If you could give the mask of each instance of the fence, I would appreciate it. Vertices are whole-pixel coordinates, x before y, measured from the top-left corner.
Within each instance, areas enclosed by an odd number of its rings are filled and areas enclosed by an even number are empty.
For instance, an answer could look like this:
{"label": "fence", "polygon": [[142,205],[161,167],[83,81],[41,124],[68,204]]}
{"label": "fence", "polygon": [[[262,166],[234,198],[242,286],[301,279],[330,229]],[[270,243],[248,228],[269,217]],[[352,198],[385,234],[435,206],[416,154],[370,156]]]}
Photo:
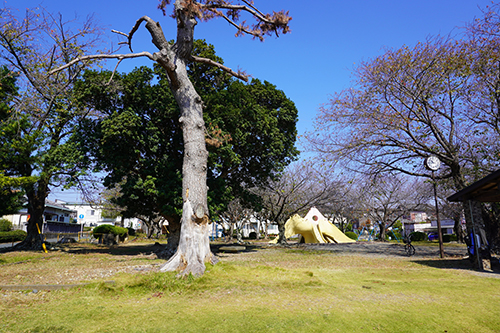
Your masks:
{"label": "fence", "polygon": [[87,241],[91,240],[92,236],[91,237],[91,232],[87,231],[83,232],[78,232],[74,233],[66,232],[45,232],[43,233],[44,241],[54,242],[58,242],[63,238],[72,238],[78,241],[86,240]]}

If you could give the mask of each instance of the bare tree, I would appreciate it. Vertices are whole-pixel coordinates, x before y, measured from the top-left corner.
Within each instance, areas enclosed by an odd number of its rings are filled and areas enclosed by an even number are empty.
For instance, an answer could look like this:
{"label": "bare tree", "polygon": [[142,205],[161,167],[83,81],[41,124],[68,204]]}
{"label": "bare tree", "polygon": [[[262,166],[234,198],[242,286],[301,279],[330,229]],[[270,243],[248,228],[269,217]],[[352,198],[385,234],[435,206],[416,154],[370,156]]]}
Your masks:
{"label": "bare tree", "polygon": [[220,215],[222,220],[229,225],[229,231],[225,232],[228,234],[227,242],[232,239],[233,231],[236,230],[237,240],[238,243],[243,243],[242,237],[243,227],[245,223],[247,223],[252,215],[252,210],[248,208],[244,207],[239,199],[235,199],[229,203],[226,210]]}
{"label": "bare tree", "polygon": [[[203,118],[203,103],[188,76],[186,65],[188,61],[200,62],[214,66],[238,78],[246,80],[246,75],[211,60],[192,55],[195,28],[199,20],[204,21],[216,18],[223,18],[237,29],[237,35],[249,35],[263,40],[266,35],[285,33],[289,31],[288,23],[291,18],[284,11],[265,14],[260,11],[249,1],[210,1],[176,0],[173,4],[173,16],[177,22],[177,35],[174,44],[169,43],[159,23],[146,16],[139,18],[129,33],[116,32],[125,37],[130,50],[129,54],[111,54],[87,55],[75,58],[70,64],[88,61],[92,59],[114,58],[120,61],[127,58],[146,57],[162,66],[167,74],[171,90],[181,111],[179,122],[183,132],[184,150],[183,171],[183,211],[178,250],[166,264],[161,267],[162,271],[180,271],[180,275],[192,274],[201,275],[205,270],[205,261],[215,263],[218,259],[210,252],[209,241],[209,212],[207,202],[206,174],[208,153],[205,144],[207,130]],[[158,52],[152,54],[148,52],[133,53],[132,42],[135,33],[140,27],[144,23]],[[256,23],[250,27],[244,23],[238,24],[240,16],[247,12]],[[159,8],[166,14],[166,8],[170,4],[170,0],[160,0]]]}
{"label": "bare tree", "polygon": [[[2,122],[2,126],[7,125],[17,129],[5,140],[6,126],[0,131],[2,152],[0,158],[9,175],[35,179],[24,186],[28,202],[28,213],[30,217],[27,229],[28,235],[16,248],[31,249],[42,249],[42,245],[38,232],[43,222],[43,213],[45,209],[45,200],[52,188],[64,185],[71,185],[82,172],[78,167],[79,155],[71,138],[78,123],[90,115],[88,110],[78,105],[72,88],[84,67],[93,63],[77,64],[70,61],[84,52],[92,52],[102,43],[100,30],[92,16],[80,22],[77,18],[67,21],[60,15],[54,15],[43,9],[29,10],[19,17],[17,11],[9,8],[2,8],[0,12],[0,59],[18,79],[19,89],[18,95],[12,105],[12,112]],[[54,75],[47,75],[50,71],[61,66],[65,68]]]}
{"label": "bare tree", "polygon": [[361,198],[364,209],[374,222],[378,225],[380,234],[380,240],[385,242],[386,233],[387,229],[392,227],[395,223],[408,214],[413,210],[417,209],[427,203],[432,197],[431,187],[420,179],[413,179],[399,175],[389,174],[383,174],[376,177],[364,177],[364,180],[361,193]]}
{"label": "bare tree", "polygon": [[[496,158],[489,148],[495,146],[488,143],[492,139],[485,135],[484,126],[470,117],[469,91],[474,83],[473,66],[474,60],[468,43],[439,37],[427,40],[412,47],[405,46],[395,50],[390,49],[374,59],[363,63],[356,69],[353,88],[335,94],[328,105],[320,109],[316,124],[317,132],[309,136],[310,146],[326,160],[335,160],[348,169],[372,175],[383,173],[397,172],[417,177],[432,179],[431,173],[423,167],[424,160],[431,155],[437,156],[443,164],[435,176],[438,181],[448,180],[456,191],[463,189],[468,183],[480,179],[492,164],[487,162]],[[477,212],[474,218],[466,213],[467,229],[472,233],[472,220],[482,227],[480,203],[472,202],[473,211]]]}
{"label": "bare tree", "polygon": [[269,220],[277,223],[279,231],[279,243],[286,243],[285,235],[285,224],[287,219],[294,214],[299,213],[303,213],[313,206],[319,206],[323,205],[330,200],[330,188],[331,180],[316,169],[308,162],[303,162],[289,166],[278,180],[271,180],[266,184],[258,188],[253,189],[253,192],[261,198],[262,207],[265,214]]}

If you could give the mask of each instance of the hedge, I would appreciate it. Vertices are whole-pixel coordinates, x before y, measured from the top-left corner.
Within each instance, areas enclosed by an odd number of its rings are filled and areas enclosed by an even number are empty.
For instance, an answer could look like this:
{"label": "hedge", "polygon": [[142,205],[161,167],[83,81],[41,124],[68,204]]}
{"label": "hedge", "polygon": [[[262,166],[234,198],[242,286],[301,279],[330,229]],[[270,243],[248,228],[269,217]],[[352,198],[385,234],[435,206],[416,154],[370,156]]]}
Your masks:
{"label": "hedge", "polygon": [[95,238],[99,238],[100,235],[105,234],[111,234],[118,235],[121,241],[122,240],[123,241],[128,235],[128,229],[126,228],[110,225],[104,224],[106,225],[101,225],[93,229],[92,233]]}
{"label": "hedge", "polygon": [[451,241],[457,241],[457,235],[453,234],[445,234],[443,235],[442,236],[443,242],[445,243],[449,243]]}
{"label": "hedge", "polygon": [[12,230],[14,231],[0,232],[0,243],[5,243],[9,242],[22,241],[26,238],[27,234],[25,231],[21,230]]}
{"label": "hedge", "polygon": [[347,231],[346,233],[345,231],[345,235],[350,238],[354,240],[357,240],[358,236],[357,234],[351,231]]}
{"label": "hedge", "polygon": [[424,241],[428,239],[427,235],[423,232],[416,231],[418,232],[414,232],[410,233],[411,241]]}
{"label": "hedge", "polygon": [[395,236],[397,240],[401,240],[403,238],[401,234],[397,231],[390,230],[392,231],[387,231],[386,234],[388,236],[392,238],[390,239],[394,239]]}

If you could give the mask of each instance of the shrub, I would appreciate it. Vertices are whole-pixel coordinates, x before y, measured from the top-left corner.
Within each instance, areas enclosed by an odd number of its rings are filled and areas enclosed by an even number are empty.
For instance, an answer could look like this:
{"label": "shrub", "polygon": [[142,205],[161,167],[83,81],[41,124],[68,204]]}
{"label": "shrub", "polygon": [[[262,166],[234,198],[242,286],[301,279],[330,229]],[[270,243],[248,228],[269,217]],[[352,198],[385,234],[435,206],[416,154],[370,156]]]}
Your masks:
{"label": "shrub", "polygon": [[346,231],[348,232],[345,232],[345,235],[350,238],[354,240],[357,240],[358,236],[355,232],[350,231]]}
{"label": "shrub", "polygon": [[128,229],[126,228],[109,225],[105,224],[94,228],[92,233],[95,238],[99,238],[100,235],[105,234],[109,234],[118,235],[122,241],[128,236]]}
{"label": "shrub", "polygon": [[135,236],[136,234],[136,232],[134,228],[130,227],[126,228],[128,229],[128,235],[131,236]]}
{"label": "shrub", "polygon": [[253,239],[253,240],[257,239],[257,233],[255,232],[250,232],[249,235],[249,239]]}
{"label": "shrub", "polygon": [[391,230],[393,231],[390,231],[386,234],[392,238],[396,237],[397,240],[401,240],[402,239],[402,235],[399,232],[395,231]]}
{"label": "shrub", "polygon": [[444,234],[443,236],[442,234],[443,240],[444,243],[448,243],[452,241],[457,241],[457,235],[453,234]]}
{"label": "shrub", "polygon": [[12,242],[17,241],[21,241],[25,239],[27,235],[26,231],[20,230],[12,230],[14,231],[0,232],[0,243]]}
{"label": "shrub", "polygon": [[7,232],[12,230],[12,223],[9,221],[5,219],[0,219],[0,232]]}
{"label": "shrub", "polygon": [[123,227],[119,227],[115,226],[114,228],[115,228],[113,233],[116,235],[118,235],[120,239],[120,241],[124,241],[128,236],[128,229]]}
{"label": "shrub", "polygon": [[418,232],[414,232],[410,233],[411,240],[414,241],[423,241],[427,240],[427,235],[423,232],[422,232],[416,231]]}
{"label": "shrub", "polygon": [[99,238],[99,236],[103,234],[107,234],[111,233],[114,234],[114,232],[113,232],[115,227],[112,225],[104,224],[106,225],[101,225],[94,228],[92,232],[92,233],[95,238]]}

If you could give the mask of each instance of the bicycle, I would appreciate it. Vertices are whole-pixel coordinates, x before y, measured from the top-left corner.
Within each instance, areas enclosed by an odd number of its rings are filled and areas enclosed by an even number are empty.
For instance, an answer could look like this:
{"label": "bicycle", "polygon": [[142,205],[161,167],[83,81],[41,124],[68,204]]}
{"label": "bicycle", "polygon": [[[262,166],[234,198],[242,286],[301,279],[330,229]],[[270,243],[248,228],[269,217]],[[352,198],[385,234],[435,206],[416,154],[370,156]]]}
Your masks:
{"label": "bicycle", "polygon": [[411,243],[411,236],[410,238],[409,236],[404,239],[405,246],[404,247],[406,255],[411,256],[415,254],[415,249],[413,245]]}

